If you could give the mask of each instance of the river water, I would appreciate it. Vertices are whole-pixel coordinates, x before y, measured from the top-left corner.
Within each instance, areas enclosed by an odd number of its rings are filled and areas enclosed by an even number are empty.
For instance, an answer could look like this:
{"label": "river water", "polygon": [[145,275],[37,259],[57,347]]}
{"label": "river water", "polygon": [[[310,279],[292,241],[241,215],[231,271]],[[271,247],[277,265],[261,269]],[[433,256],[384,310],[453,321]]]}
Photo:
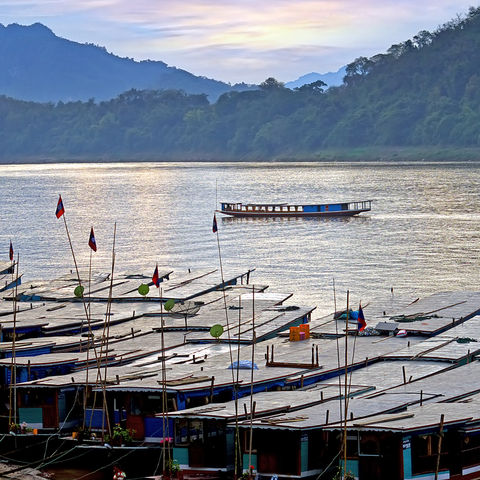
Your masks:
{"label": "river water", "polygon": [[78,261],[82,265],[88,265],[90,251],[87,245],[90,227],[94,227],[99,251],[93,256],[93,268],[110,271],[114,222],[117,226],[116,249],[116,271],[142,270],[152,274],[156,263],[180,269],[218,267],[219,260],[216,237],[212,232],[212,219],[216,201],[310,203],[373,200],[372,211],[350,219],[241,219],[221,218],[217,213],[222,260],[225,272],[256,267],[253,283],[270,285],[272,291],[294,293],[293,303],[317,306],[316,316],[333,310],[332,284],[335,279],[337,298],[341,304],[348,289],[353,303],[361,300],[365,303],[390,293],[391,286],[396,293],[414,298],[447,290],[476,289],[478,279],[480,216],[480,163],[411,163],[391,164],[369,163],[216,163],[117,163],[113,164],[65,164],[0,166],[0,197],[1,203],[0,260],[8,260],[8,246],[11,238],[25,280],[56,277],[74,268],[63,221],[54,217],[58,196],[62,195],[69,229]]}

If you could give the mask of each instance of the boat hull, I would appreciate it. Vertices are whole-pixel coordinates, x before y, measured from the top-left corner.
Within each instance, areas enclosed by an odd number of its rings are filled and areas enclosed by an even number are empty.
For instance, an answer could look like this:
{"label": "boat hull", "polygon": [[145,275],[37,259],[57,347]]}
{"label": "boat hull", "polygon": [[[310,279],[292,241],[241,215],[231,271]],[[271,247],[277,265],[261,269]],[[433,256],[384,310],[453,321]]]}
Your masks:
{"label": "boat hull", "polygon": [[307,218],[316,217],[348,217],[357,215],[363,212],[369,211],[371,209],[362,209],[360,210],[356,210],[324,212],[261,212],[217,210],[217,212],[228,216],[237,217],[250,217],[261,218],[270,217],[309,217]]}

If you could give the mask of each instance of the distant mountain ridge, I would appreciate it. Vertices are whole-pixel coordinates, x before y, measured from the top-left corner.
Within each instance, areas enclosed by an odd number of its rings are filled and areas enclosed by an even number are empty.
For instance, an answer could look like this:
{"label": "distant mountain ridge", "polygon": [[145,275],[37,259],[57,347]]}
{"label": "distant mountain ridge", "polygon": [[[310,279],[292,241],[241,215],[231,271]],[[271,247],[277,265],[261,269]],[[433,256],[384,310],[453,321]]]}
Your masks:
{"label": "distant mountain ridge", "polygon": [[285,83],[285,87],[292,89],[298,88],[304,85],[312,83],[320,80],[326,83],[327,87],[336,86],[342,85],[344,76],[346,75],[346,67],[344,66],[335,72],[330,72],[322,74],[314,72],[306,74],[293,81]]}
{"label": "distant mountain ridge", "polygon": [[148,60],[138,62],[129,58],[122,58],[110,53],[103,47],[91,44],[81,44],[57,36],[47,27],[39,23],[28,26],[13,24],[6,26],[0,24],[0,94],[18,99],[42,102],[57,101],[86,101],[92,98],[97,101],[110,99],[130,89],[155,89],[162,90],[171,89],[182,90],[189,94],[205,93],[213,102],[222,94],[229,91],[242,91],[258,87],[242,84],[232,85],[212,79],[196,76],[184,70],[168,66],[165,62]]}

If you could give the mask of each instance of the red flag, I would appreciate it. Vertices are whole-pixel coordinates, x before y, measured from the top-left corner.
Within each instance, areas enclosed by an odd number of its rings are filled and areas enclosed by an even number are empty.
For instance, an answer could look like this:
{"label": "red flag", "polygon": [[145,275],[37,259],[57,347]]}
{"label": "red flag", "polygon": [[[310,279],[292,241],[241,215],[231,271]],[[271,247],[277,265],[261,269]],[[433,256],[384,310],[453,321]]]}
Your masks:
{"label": "red flag", "polygon": [[92,226],[91,230],[88,244],[91,249],[95,252],[97,251],[97,247],[95,238],[94,233],[93,227]]}
{"label": "red flag", "polygon": [[9,255],[10,261],[13,261],[14,256],[14,252],[11,240],[10,241]]}
{"label": "red flag", "polygon": [[158,265],[156,265],[152,279],[153,282],[156,287],[159,288],[160,281],[158,273]]}
{"label": "red flag", "polygon": [[56,211],[55,213],[57,218],[60,218],[65,212],[62,200],[61,195],[59,195],[59,199],[57,205]]}
{"label": "red flag", "polygon": [[358,331],[360,332],[364,330],[367,325],[365,320],[361,304],[359,304],[358,319],[357,318],[358,326]]}
{"label": "red flag", "polygon": [[213,233],[216,233],[218,230],[218,228],[215,214],[214,213],[213,222],[212,229]]}

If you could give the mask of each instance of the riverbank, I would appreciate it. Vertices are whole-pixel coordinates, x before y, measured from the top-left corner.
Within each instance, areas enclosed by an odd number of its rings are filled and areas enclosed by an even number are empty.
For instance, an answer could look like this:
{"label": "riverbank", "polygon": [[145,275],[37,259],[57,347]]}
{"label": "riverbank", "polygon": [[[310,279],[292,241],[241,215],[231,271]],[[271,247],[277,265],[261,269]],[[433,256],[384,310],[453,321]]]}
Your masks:
{"label": "riverbank", "polygon": [[475,162],[480,161],[480,148],[465,148],[432,146],[430,147],[361,147],[349,149],[333,149],[321,150],[315,153],[298,153],[294,155],[263,156],[259,157],[255,155],[250,156],[228,157],[220,155],[207,156],[200,154],[170,155],[166,157],[158,154],[114,155],[68,156],[61,155],[49,156],[40,155],[24,156],[10,156],[6,158],[0,158],[0,165],[19,164],[85,163],[138,163],[142,162],[187,163],[195,162],[204,163],[211,163],[232,162],[236,163],[257,162],[261,163],[276,162],[380,162],[396,163],[401,162]]}

